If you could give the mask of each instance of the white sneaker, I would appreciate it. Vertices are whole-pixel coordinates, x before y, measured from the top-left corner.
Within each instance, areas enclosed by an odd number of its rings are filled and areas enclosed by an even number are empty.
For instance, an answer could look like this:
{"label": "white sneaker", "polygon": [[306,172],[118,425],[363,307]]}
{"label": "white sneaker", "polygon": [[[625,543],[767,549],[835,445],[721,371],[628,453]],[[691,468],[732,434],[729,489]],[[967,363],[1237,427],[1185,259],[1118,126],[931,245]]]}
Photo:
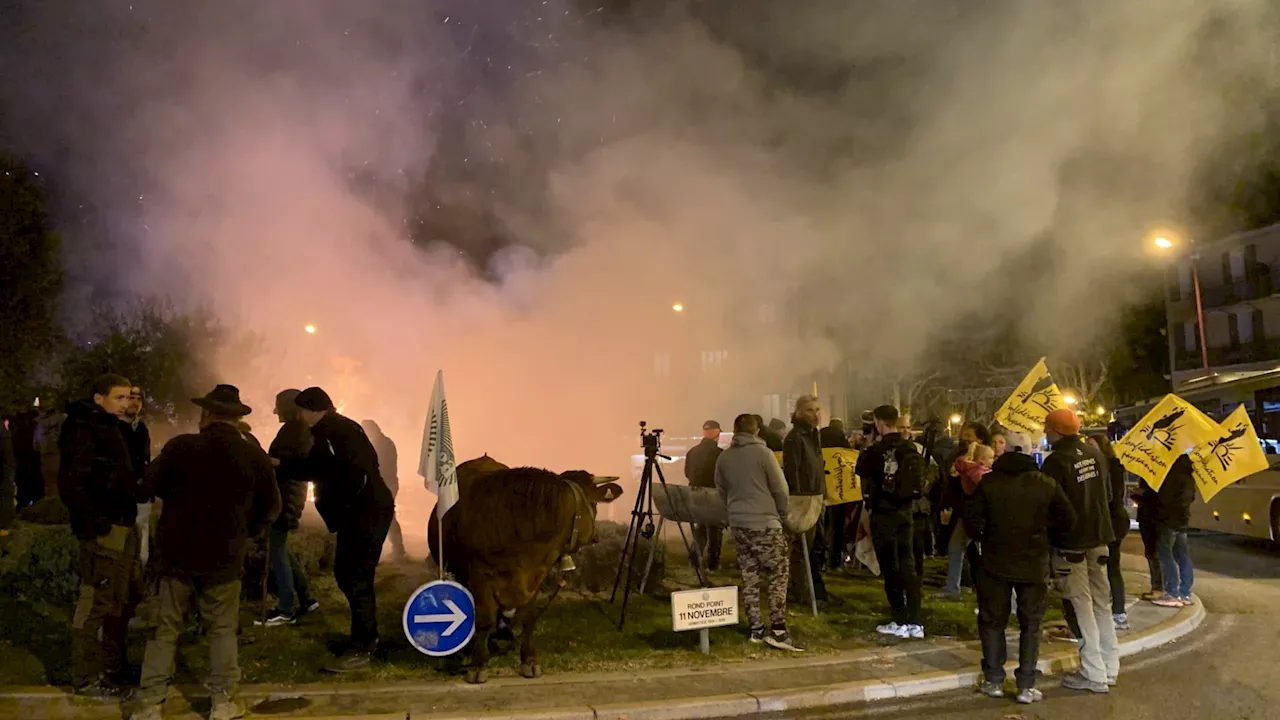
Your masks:
{"label": "white sneaker", "polygon": [[904,627],[908,632],[908,636],[913,639],[924,639],[925,635],[923,625],[908,625]]}
{"label": "white sneaker", "polygon": [[897,636],[902,637],[902,634],[906,626],[900,626],[895,622],[891,622],[887,624],[878,626],[875,630],[880,634]]}

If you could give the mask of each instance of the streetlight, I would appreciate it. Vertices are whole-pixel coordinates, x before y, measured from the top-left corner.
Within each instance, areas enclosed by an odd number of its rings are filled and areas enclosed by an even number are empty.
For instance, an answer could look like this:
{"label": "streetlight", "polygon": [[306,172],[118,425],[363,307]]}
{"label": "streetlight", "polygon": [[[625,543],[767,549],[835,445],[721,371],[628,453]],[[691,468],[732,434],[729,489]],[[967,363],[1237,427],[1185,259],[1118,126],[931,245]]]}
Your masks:
{"label": "streetlight", "polygon": [[1100,405],[1095,409],[1095,413],[1100,416],[1106,415],[1106,411],[1104,407]]}
{"label": "streetlight", "polygon": [[[1198,334],[1203,370],[1206,376],[1209,375],[1210,369],[1207,352],[1206,335],[1202,299],[1198,271],[1199,252],[1195,250],[1192,242],[1188,238],[1185,243],[1192,250],[1189,254],[1191,265],[1198,330]],[[1152,241],[1155,246],[1162,250],[1170,250],[1177,244],[1175,240],[1177,236],[1171,233],[1157,232]]]}
{"label": "streetlight", "polygon": [[683,303],[677,302],[672,305],[672,310],[677,313],[683,312],[684,308]]}
{"label": "streetlight", "polygon": [[1078,400],[1074,396],[1068,395],[1063,395],[1064,402],[1068,405],[1073,405],[1077,404]]}
{"label": "streetlight", "polygon": [[304,326],[304,331],[308,334],[316,334],[317,330],[316,326],[312,324],[308,324]]}

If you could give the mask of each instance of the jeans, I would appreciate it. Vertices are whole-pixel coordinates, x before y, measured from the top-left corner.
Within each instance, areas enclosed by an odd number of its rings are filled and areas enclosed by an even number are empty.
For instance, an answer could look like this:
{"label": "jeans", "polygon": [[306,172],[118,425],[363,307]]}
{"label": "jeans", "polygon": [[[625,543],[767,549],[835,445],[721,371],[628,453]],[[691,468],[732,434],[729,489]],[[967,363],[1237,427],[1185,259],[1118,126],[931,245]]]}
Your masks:
{"label": "jeans", "polygon": [[164,700],[166,691],[174,673],[178,639],[185,630],[185,616],[193,601],[208,626],[209,666],[205,684],[211,692],[233,695],[241,677],[238,661],[237,635],[241,582],[236,580],[210,585],[190,578],[162,577],[159,584],[159,624],[152,639],[147,643],[137,697],[143,704],[161,704]]}
{"label": "jeans", "polygon": [[948,558],[948,571],[944,593],[951,595],[960,595],[965,561],[969,561],[970,576],[976,579],[979,554],[976,546],[969,538],[963,522],[957,522],[950,535],[947,554]]}
{"label": "jeans", "polygon": [[1071,603],[1079,629],[1081,672],[1091,682],[1105,683],[1109,677],[1117,677],[1119,670],[1119,655],[1115,627],[1111,611],[1111,590],[1107,575],[1107,564],[1110,554],[1108,547],[1098,547],[1083,551],[1069,551],[1054,549],[1051,556],[1052,573],[1055,585],[1066,603]]}
{"label": "jeans", "polygon": [[1163,579],[1163,589],[1166,594],[1176,597],[1186,597],[1190,595],[1193,582],[1193,568],[1189,550],[1187,534],[1185,530],[1173,530],[1161,527],[1158,535],[1157,548]]}
{"label": "jeans", "polygon": [[389,508],[372,510],[369,517],[358,518],[356,527],[340,530],[337,534],[334,564],[334,575],[336,583],[347,599],[351,612],[350,650],[357,652],[371,652],[377,644],[378,636],[374,582],[376,567],[393,518],[393,511]]}
{"label": "jeans", "polygon": [[80,581],[79,594],[72,618],[70,658],[72,679],[77,687],[119,673],[125,661],[128,624],[142,595],[142,572],[140,560],[140,536],[136,527],[115,525],[109,533],[95,540],[79,540],[79,559]]}
{"label": "jeans", "polygon": [[1107,567],[1107,573],[1111,591],[1113,616],[1126,613],[1126,603],[1124,582],[1121,570],[1121,540],[1116,540],[1108,546],[1109,553]]}
{"label": "jeans", "polygon": [[1159,530],[1154,519],[1140,515],[1138,519],[1140,530],[1140,534],[1144,549],[1144,556],[1147,560],[1151,582],[1151,591],[1156,592],[1161,591],[1164,585],[1163,576],[1157,549]]}
{"label": "jeans", "polygon": [[1046,610],[1047,583],[1043,582],[1015,582],[997,578],[980,571],[977,577],[979,601],[978,627],[983,651],[982,668],[985,679],[1001,685],[1006,677],[1004,667],[1007,657],[1007,642],[1005,632],[1012,611],[1011,595],[1017,593],[1016,611],[1019,627],[1019,665],[1015,673],[1018,690],[1035,687],[1040,639],[1040,626]]}
{"label": "jeans", "polygon": [[895,623],[920,625],[921,586],[919,577],[915,571],[913,552],[913,519],[909,512],[872,512],[870,519],[870,529],[872,540],[884,580],[885,592]]}
{"label": "jeans", "polygon": [[715,570],[719,568],[721,551],[723,543],[724,528],[720,526],[694,524],[692,530],[694,549],[700,566],[706,569]]}
{"label": "jeans", "polygon": [[312,600],[308,579],[300,563],[288,547],[288,530],[272,526],[268,538],[269,560],[275,582],[278,612],[291,616],[297,609],[299,604],[303,607],[311,604]]}

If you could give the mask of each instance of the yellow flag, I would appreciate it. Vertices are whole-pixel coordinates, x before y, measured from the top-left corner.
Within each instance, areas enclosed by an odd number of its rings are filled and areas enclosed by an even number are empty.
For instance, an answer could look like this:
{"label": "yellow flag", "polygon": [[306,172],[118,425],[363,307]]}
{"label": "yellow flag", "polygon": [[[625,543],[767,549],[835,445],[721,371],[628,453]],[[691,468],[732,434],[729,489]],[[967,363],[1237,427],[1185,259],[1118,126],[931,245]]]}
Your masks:
{"label": "yellow flag", "polygon": [[[826,448],[822,450],[826,475],[825,505],[829,506],[864,500],[860,482],[854,471],[859,453],[855,450],[840,448]],[[774,452],[780,467],[783,463],[783,452]]]}
{"label": "yellow flag", "polygon": [[1204,443],[1196,447],[1191,454],[1194,477],[1203,499],[1207,503],[1222,489],[1248,475],[1268,469],[1269,464],[1244,405],[1240,405],[1221,424],[1220,431]]}
{"label": "yellow flag", "polygon": [[1175,394],[1168,394],[1113,447],[1125,469],[1142,478],[1154,489],[1158,490],[1174,460],[1185,451],[1219,436],[1220,425]]}
{"label": "yellow flag", "polygon": [[826,472],[825,505],[830,506],[863,500],[859,478],[854,472],[859,452],[855,450],[842,448],[827,448],[822,450]]}
{"label": "yellow flag", "polygon": [[1039,437],[1043,434],[1045,418],[1049,412],[1066,406],[1061,392],[1049,373],[1044,358],[1041,358],[995,414],[995,419],[1003,426],[1013,431]]}

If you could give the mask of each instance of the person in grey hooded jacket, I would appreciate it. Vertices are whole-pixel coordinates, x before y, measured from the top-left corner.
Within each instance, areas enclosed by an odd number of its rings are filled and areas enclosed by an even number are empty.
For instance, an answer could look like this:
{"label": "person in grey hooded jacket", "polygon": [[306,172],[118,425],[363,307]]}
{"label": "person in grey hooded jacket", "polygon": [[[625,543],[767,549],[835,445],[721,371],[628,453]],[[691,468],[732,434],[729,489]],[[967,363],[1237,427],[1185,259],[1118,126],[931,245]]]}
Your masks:
{"label": "person in grey hooded jacket", "polygon": [[[801,649],[790,637],[785,624],[787,587],[789,576],[789,541],[782,524],[788,505],[788,492],[785,478],[774,454],[758,435],[759,424],[751,414],[742,414],[735,419],[733,439],[729,448],[721,453],[715,465],[715,485],[728,510],[728,522],[733,538],[743,579],[742,599],[750,625],[750,641],[764,642],[778,649],[797,651]],[[771,631],[766,634],[762,619],[759,586],[762,572],[770,574],[769,591]]]}

